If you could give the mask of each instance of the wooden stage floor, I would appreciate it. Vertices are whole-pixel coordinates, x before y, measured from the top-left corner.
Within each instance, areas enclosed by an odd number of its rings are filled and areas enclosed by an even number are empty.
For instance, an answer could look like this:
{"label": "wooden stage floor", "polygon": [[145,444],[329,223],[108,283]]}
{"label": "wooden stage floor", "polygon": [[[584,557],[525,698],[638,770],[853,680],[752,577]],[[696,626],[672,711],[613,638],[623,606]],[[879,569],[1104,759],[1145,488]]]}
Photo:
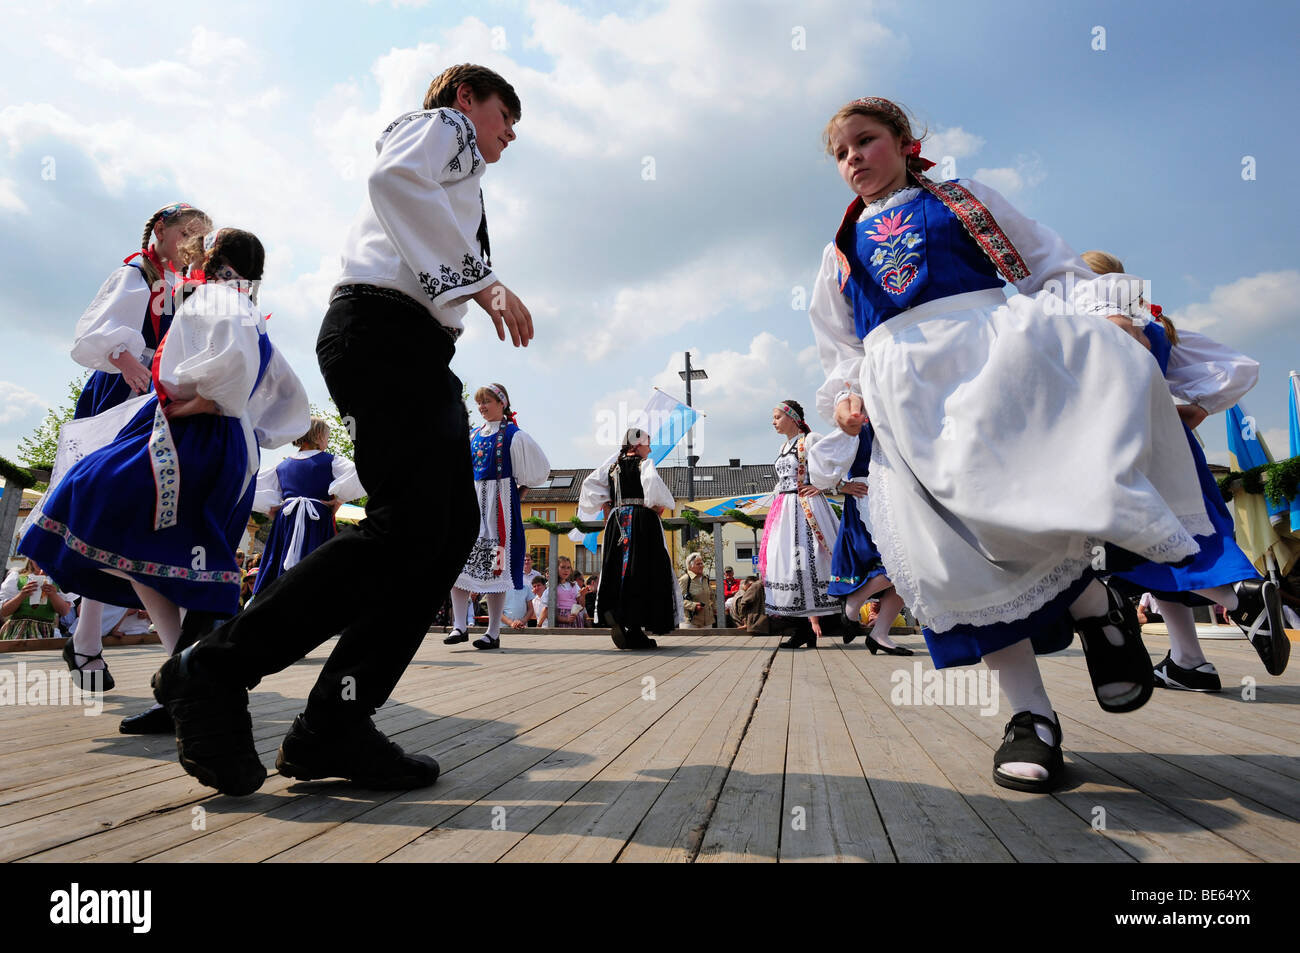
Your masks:
{"label": "wooden stage floor", "polygon": [[[1053,796],[1018,794],[991,783],[991,757],[1009,713],[982,714],[978,703],[934,705],[906,682],[930,666],[919,636],[902,637],[919,655],[892,659],[824,640],[820,650],[777,651],[775,638],[713,633],[668,636],[657,653],[618,652],[603,634],[505,635],[506,650],[490,654],[443,644],[432,632],[376,723],[406,749],[435,755],[444,773],[435,787],[407,793],[367,792],[340,782],[296,783],[272,773],[258,794],[244,798],[219,797],[180,771],[171,737],[120,736],[117,721],[149,704],[148,679],[162,660],[157,645],[122,646],[106,653],[118,683],[96,718],[73,706],[0,705],[0,860],[11,861],[1115,861],[1300,861],[1300,663],[1280,679],[1268,677],[1245,641],[1206,642],[1227,690],[1216,696],[1160,691],[1144,709],[1129,715],[1106,715],[1095,705],[1079,646],[1043,660],[1044,677],[1063,724],[1069,781]],[[255,736],[268,769],[330,646],[329,642],[306,660],[262,682],[251,696]],[[0,670],[64,670],[56,651],[0,654]],[[1168,649],[1163,636],[1148,635],[1147,646],[1156,660]],[[1256,681],[1254,699],[1243,698],[1243,677]]]}

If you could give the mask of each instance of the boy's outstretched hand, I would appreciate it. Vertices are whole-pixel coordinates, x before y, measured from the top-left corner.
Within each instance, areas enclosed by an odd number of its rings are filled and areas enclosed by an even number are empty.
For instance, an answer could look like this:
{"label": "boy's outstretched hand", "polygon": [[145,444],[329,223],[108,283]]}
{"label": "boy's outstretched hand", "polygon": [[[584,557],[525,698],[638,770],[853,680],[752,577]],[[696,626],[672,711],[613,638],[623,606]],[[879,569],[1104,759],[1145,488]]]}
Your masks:
{"label": "boy's outstretched hand", "polygon": [[512,344],[517,347],[522,346],[526,347],[534,335],[532,321],[530,313],[521,300],[502,283],[496,282],[473,295],[473,299],[490,315],[494,323],[500,340],[504,341],[506,337],[505,330],[509,329]]}
{"label": "boy's outstretched hand", "polygon": [[847,397],[840,400],[835,409],[835,422],[840,429],[850,436],[858,436],[867,421],[862,398],[856,394],[850,393]]}

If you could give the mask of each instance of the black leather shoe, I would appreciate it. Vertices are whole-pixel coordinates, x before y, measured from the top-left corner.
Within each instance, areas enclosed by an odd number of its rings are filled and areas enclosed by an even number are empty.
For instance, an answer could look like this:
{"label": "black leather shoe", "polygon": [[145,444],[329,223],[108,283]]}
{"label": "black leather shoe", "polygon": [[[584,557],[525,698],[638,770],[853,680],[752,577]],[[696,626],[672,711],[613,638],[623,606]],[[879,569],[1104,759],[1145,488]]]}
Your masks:
{"label": "black leather shoe", "polygon": [[484,635],[472,643],[474,648],[482,650],[490,650],[500,648],[500,642],[499,638],[494,639]]}
{"label": "black leather shoe", "polygon": [[839,601],[840,618],[843,634],[842,638],[844,644],[851,644],[859,635],[863,634],[863,627],[859,619],[851,617],[847,608],[847,600],[842,598]]}
{"label": "black leather shoe", "polygon": [[1268,577],[1237,582],[1233,587],[1238,599],[1238,607],[1228,612],[1229,619],[1241,629],[1253,646],[1270,675],[1279,676],[1284,673],[1289,660],[1290,644],[1285,628],[1277,586]]}
{"label": "black leather shoe", "polygon": [[[1059,722],[1028,711],[1015,713],[1006,726],[1003,743],[995,754],[993,779],[999,786],[1032,793],[1048,792],[1058,786],[1064,774],[1062,739]],[[1042,765],[1047,777],[1039,779],[1026,778],[1000,771],[1001,765],[1015,762]],[[1053,738],[1053,744],[1044,743],[1035,730],[1035,724],[1042,724],[1049,728]]]}
{"label": "black leather shoe", "polygon": [[266,771],[256,752],[248,706],[248,693],[241,686],[233,687],[204,678],[192,669],[193,647],[169,658],[151,680],[156,700],[166,708],[174,723],[179,763],[192,777],[224,794],[235,796],[247,795],[257,790],[265,780]]}
{"label": "black leather shoe", "polygon": [[[115,682],[105,663],[105,668],[101,670],[86,671],[83,666],[97,659],[102,660],[102,651],[93,655],[86,655],[75,652],[73,637],[68,637],[63,648],[62,657],[83,691],[101,692],[111,690],[115,687]],[[85,659],[79,665],[76,658]]]}
{"label": "black leather shoe", "polygon": [[803,646],[816,648],[816,636],[809,626],[806,630],[802,626],[787,640],[779,643],[779,648],[797,648]]}
{"label": "black leather shoe", "polygon": [[381,733],[370,719],[345,729],[328,732],[315,732],[307,723],[303,715],[298,715],[281,746],[276,761],[276,768],[283,776],[305,781],[327,778],[343,778],[361,787],[378,790],[408,790],[432,785],[439,777],[439,765],[432,757],[409,754]]}
{"label": "black leather shoe", "polygon": [[467,642],[469,638],[467,633],[457,629],[453,628],[450,634],[443,640],[443,644],[448,645],[463,643]]}
{"label": "black leather shoe", "polygon": [[[1075,619],[1073,624],[1080,637],[1095,695],[1100,706],[1104,711],[1115,713],[1131,712],[1145,705],[1153,693],[1155,680],[1152,663],[1143,642],[1135,608],[1107,583],[1103,582],[1109,605],[1106,615],[1085,619]],[[1101,687],[1122,682],[1133,683],[1134,688],[1123,696],[1102,698]],[[1120,646],[1112,645],[1103,631],[1109,625],[1119,630],[1124,640]]]}
{"label": "black leather shoe", "polygon": [[658,648],[658,643],[653,639],[646,636],[639,627],[625,631],[625,648],[632,650],[654,650]]}
{"label": "black leather shoe", "polygon": [[174,722],[165,707],[150,709],[142,713],[122,719],[119,725],[119,732],[125,734],[157,734],[168,735],[174,733]]}

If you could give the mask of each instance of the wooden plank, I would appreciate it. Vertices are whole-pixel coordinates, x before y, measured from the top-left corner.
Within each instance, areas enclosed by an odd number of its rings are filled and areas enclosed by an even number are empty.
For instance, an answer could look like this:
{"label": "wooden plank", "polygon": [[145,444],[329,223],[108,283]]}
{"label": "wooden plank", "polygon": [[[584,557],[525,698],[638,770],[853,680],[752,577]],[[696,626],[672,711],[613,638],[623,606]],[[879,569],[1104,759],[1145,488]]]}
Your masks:
{"label": "wooden plank", "polygon": [[705,833],[697,859],[703,862],[774,861],[778,858],[782,824],[783,785],[789,723],[793,670],[793,652],[806,650],[776,650],[775,659],[761,688],[757,705],[735,759],[719,794],[718,801]]}
{"label": "wooden plank", "polygon": [[515,726],[491,721],[426,750],[447,768],[436,787],[421,791],[405,792],[359,814],[351,824],[330,824],[315,836],[268,859],[279,861],[326,860],[373,861],[382,859],[540,761],[563,752],[564,746],[606,717],[624,708],[630,695],[639,698],[641,679],[646,673],[662,679],[690,664],[690,646],[678,644],[652,654],[601,652],[600,657],[608,672],[585,681],[582,694],[543,691],[532,704],[514,714]]}
{"label": "wooden plank", "polygon": [[[191,833],[190,804],[174,805],[170,811],[161,808],[118,830],[99,834],[91,845],[71,845],[67,851],[53,850],[40,855],[40,860],[61,860],[76,856],[78,850],[93,849],[100,860],[138,860],[179,844],[188,844],[215,831],[286,806],[288,802],[282,795],[292,786],[300,792],[288,797],[300,797],[322,786],[305,785],[273,774],[258,793],[258,810],[242,811],[244,799],[223,798],[204,788],[221,809],[213,811],[206,801],[208,812],[205,830]],[[442,738],[451,738],[480,722],[432,715],[391,702],[375,715],[376,724],[406,746],[412,748],[410,734],[399,731],[403,725],[422,724],[436,718]],[[270,767],[284,729],[276,727],[266,733],[267,740],[257,748]],[[532,689],[548,696],[564,688],[552,680]],[[577,670],[571,677],[573,684],[581,684],[585,678],[583,662],[572,666]],[[331,793],[350,790],[346,785],[324,785]],[[498,709],[508,711],[512,702],[495,703]],[[594,658],[585,664],[598,665],[602,662]],[[184,814],[183,823],[177,824],[177,814]]]}
{"label": "wooden plank", "polygon": [[[563,810],[568,800],[605,809],[612,795],[609,783],[593,780],[638,745],[643,749],[639,762],[645,763],[645,739],[663,735],[653,730],[670,717],[726,660],[726,652],[703,654],[680,672],[655,684],[653,699],[647,699],[644,687],[639,696],[628,698],[622,708],[564,746],[563,755],[547,758],[439,824],[436,836],[424,835],[385,859],[403,862],[440,862],[451,856],[475,862],[497,861],[532,832],[544,851],[551,840],[539,827]],[[605,847],[612,859],[623,842],[606,839]],[[485,831],[510,834],[509,838],[479,836]],[[499,823],[507,831],[493,831]]]}
{"label": "wooden plank", "polygon": [[679,768],[668,781],[617,858],[618,862],[633,863],[666,862],[692,862],[698,853],[724,783],[731,770],[773,661],[779,637],[767,636],[750,644],[753,650],[750,662],[719,708],[719,714],[711,719],[707,729],[692,746]]}
{"label": "wooden plank", "polygon": [[892,862],[896,859],[875,805],[868,782],[847,728],[826,667],[842,663],[842,652],[830,647],[818,651],[798,650],[794,653],[783,801],[780,858],[781,862],[811,860]]}
{"label": "wooden plank", "polygon": [[[850,705],[845,716],[853,718],[853,735],[894,850],[901,862],[1007,862],[1014,857],[948,772],[963,763],[953,752],[971,742],[964,732],[956,728],[941,707],[911,704],[912,692],[905,693],[908,704],[893,704],[894,672],[914,681],[919,663],[922,673],[933,670],[927,657],[874,657],[862,647],[850,646],[841,648],[842,661],[851,664],[866,683],[857,693],[857,711]],[[962,832],[960,837],[949,836],[956,829]]]}
{"label": "wooden plank", "polygon": [[[691,824],[692,810],[708,802],[710,777],[715,795],[725,774],[718,766],[728,764],[739,742],[739,728],[750,712],[761,674],[772,653],[761,645],[727,645],[724,659],[705,678],[586,785],[501,859],[511,862],[607,862],[617,859],[631,840],[669,850],[677,844],[688,851],[690,838],[702,832],[704,815]],[[678,825],[658,828],[662,840],[650,840],[656,832],[644,823],[650,811],[661,802],[675,779],[685,781],[687,775],[695,775],[689,784],[677,784],[674,796],[691,787],[695,797],[685,802],[670,798]],[[712,731],[716,737],[708,742],[710,753],[707,763],[691,763],[690,756]],[[729,736],[733,741],[730,747],[720,742]]]}

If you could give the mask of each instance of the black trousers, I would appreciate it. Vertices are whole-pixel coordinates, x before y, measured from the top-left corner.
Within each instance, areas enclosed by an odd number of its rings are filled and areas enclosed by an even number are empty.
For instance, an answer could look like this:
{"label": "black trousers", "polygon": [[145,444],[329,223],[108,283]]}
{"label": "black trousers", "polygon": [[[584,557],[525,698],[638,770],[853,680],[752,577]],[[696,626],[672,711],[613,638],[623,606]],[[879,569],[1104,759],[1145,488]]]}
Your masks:
{"label": "black trousers", "polygon": [[352,426],[357,472],[368,494],[367,515],[356,532],[335,536],[260,592],[249,608],[201,640],[192,654],[196,670],[214,678],[254,687],[263,676],[284,669],[333,636],[342,633],[308,698],[307,717],[316,727],[342,727],[368,717],[389,698],[464,565],[476,537],[479,522],[461,381],[448,369],[455,343],[422,307],[385,298],[357,297],[335,300],[327,311],[316,346],[323,377],[345,423]]}

